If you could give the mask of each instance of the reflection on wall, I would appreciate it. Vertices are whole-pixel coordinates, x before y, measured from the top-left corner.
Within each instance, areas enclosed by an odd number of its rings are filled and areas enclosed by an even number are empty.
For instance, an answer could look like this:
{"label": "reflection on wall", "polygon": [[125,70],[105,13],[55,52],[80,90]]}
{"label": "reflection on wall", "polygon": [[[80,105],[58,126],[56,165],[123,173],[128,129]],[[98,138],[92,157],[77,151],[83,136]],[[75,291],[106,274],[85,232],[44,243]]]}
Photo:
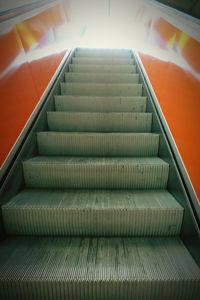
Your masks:
{"label": "reflection on wall", "polygon": [[[200,116],[199,118],[200,105],[200,42],[181,29],[184,24],[180,23],[176,26],[166,18],[163,15],[159,10],[149,10],[147,5],[140,5],[139,14],[136,15],[138,27],[140,25],[140,32],[143,32],[143,47],[138,48],[140,57],[143,63],[164,115],[175,142],[198,198],[200,199],[200,186],[199,182],[200,174],[200,135],[199,131],[200,127]],[[176,19],[173,23],[178,23]]]}
{"label": "reflection on wall", "polygon": [[64,8],[61,4],[42,11],[38,11],[31,17],[25,19],[12,24],[3,22],[0,26],[0,88],[0,118],[1,122],[0,131],[0,166],[2,166],[5,160],[8,155],[38,103],[48,84],[54,74],[67,50],[65,33],[67,24],[67,16]]}

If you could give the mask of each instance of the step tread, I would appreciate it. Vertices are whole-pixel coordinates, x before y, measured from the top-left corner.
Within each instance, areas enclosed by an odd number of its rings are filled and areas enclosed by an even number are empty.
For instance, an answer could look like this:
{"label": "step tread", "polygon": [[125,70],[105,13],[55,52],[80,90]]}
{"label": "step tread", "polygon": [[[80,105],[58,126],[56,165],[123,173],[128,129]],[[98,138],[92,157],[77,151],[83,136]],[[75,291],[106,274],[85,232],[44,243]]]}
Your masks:
{"label": "step tread", "polygon": [[[118,132],[151,132],[152,113],[147,113],[113,112],[68,112],[52,111],[47,113],[47,118],[48,122],[49,130],[54,131],[82,131]],[[76,121],[79,120],[79,122]]]}
{"label": "step tread", "polygon": [[86,73],[91,72],[103,72],[103,73],[107,72],[110,73],[108,72],[114,73],[112,72],[127,73],[136,73],[136,66],[134,65],[109,65],[107,64],[103,65],[99,64],[95,65],[89,64],[69,64],[69,71],[72,72],[88,72]]}
{"label": "step tread", "polygon": [[133,65],[134,63],[134,59],[132,58],[96,58],[92,57],[94,58],[76,57],[72,57],[72,64],[128,64]]}
{"label": "step tread", "polygon": [[159,134],[149,133],[107,133],[75,132],[49,132],[41,132],[37,133],[37,141],[38,145],[39,153],[43,155],[70,155],[111,156],[157,156],[158,152],[159,138]]}
{"label": "step tread", "polygon": [[25,190],[13,198],[6,204],[2,206],[2,213],[6,232],[10,234],[40,234],[69,235],[114,236],[167,236],[179,234],[182,222],[183,213],[183,209],[173,197],[167,191],[138,191],[128,190],[126,191],[100,190]]}
{"label": "step tread", "polygon": [[120,74],[112,73],[87,73],[67,72],[69,73],[65,73],[65,81],[68,82],[83,82],[110,83],[134,83],[138,83],[139,81],[139,74],[135,74],[127,73],[129,74],[124,73]]}
{"label": "step tread", "polygon": [[61,94],[76,95],[89,95],[94,96],[92,95],[101,96],[116,96],[120,95],[125,96],[142,96],[142,84],[129,84],[101,83],[90,83],[65,82],[61,83]]}
{"label": "step tread", "polygon": [[147,210],[151,209],[156,210],[183,210],[182,206],[178,203],[170,193],[164,190],[145,191],[123,190],[48,190],[24,190],[13,198],[7,203],[2,206],[2,210],[38,208],[44,209],[48,208],[49,209],[57,208],[58,210],[66,208],[69,209],[86,210],[90,209],[97,210],[105,210],[109,209],[122,210]]}
{"label": "step tread", "polygon": [[138,165],[163,165],[168,166],[168,163],[158,157],[144,158],[137,158],[139,157],[134,158],[124,157],[126,158],[118,157],[113,157],[109,158],[105,157],[74,157],[72,156],[68,157],[41,156],[37,156],[23,162],[23,164],[54,164],[52,163],[59,164],[86,165],[102,165],[100,166],[109,165],[121,165],[125,166]]}
{"label": "step tread", "polygon": [[41,286],[43,282],[49,281],[58,283],[70,281],[71,282],[96,282],[94,281],[112,282],[131,281],[132,283],[140,281],[151,282],[151,285],[156,285],[156,282],[177,281],[182,285],[189,281],[200,286],[200,270],[195,262],[179,238],[55,238],[25,238],[9,238],[2,243],[0,250],[0,281],[7,281],[38,282]]}
{"label": "step tread", "polygon": [[26,184],[28,187],[32,187],[75,188],[111,188],[109,189],[132,188],[145,189],[166,188],[168,178],[169,166],[166,162],[159,158],[151,157],[152,158],[108,157],[77,157],[65,156],[61,157],[53,156],[38,156],[23,162],[24,175]]}
{"label": "step tread", "polygon": [[131,97],[103,96],[105,97],[97,96],[85,96],[63,95],[55,96],[55,107],[57,111],[68,111],[101,112],[146,112],[146,105],[147,97]]}

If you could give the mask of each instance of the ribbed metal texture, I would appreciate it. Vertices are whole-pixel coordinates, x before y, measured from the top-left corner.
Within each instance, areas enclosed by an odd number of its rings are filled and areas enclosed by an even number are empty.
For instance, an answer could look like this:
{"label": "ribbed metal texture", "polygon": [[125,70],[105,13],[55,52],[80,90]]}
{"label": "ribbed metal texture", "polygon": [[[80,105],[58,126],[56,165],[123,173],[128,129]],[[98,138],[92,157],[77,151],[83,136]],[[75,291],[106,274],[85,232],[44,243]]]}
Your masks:
{"label": "ribbed metal texture", "polygon": [[79,83],[69,82],[67,83],[61,83],[61,94],[64,95],[80,95],[85,96],[83,95],[90,96],[142,96],[142,84],[118,84],[88,83]]}
{"label": "ribbed metal texture", "polygon": [[127,84],[127,83],[131,84],[131,83],[135,84],[139,83],[139,74],[128,74],[124,73],[120,74],[112,73],[78,73],[72,72],[70,73],[65,73],[65,81],[68,82],[79,82],[102,83],[110,83]]}
{"label": "ribbed metal texture", "polygon": [[79,57],[73,57],[72,60],[72,64],[105,64],[112,64],[116,65],[120,64],[125,65],[125,64],[132,65],[134,64],[134,59],[132,58],[103,58],[95,57],[97,58]]}
{"label": "ribbed metal texture", "polygon": [[86,73],[90,72],[94,73],[106,73],[104,72],[113,73],[117,72],[122,73],[136,73],[136,66],[134,65],[107,65],[109,64],[104,65],[98,64],[100,65],[82,64],[69,64],[69,71],[72,72],[82,72]]}
{"label": "ribbed metal texture", "polygon": [[115,191],[111,190],[84,190],[62,191],[28,190],[19,194],[8,203],[2,207],[2,211],[6,232],[12,234],[45,235],[67,235],[118,236],[156,236],[161,235],[166,236],[179,234],[182,222],[183,209],[171,195],[165,191],[123,191],[119,190]]}
{"label": "ribbed metal texture", "polygon": [[103,58],[107,57],[112,58],[128,58],[132,57],[132,54],[130,50],[126,50],[120,49],[122,50],[114,49],[77,49],[75,52],[75,57],[80,56],[92,58],[93,57],[98,57]]}
{"label": "ribbed metal texture", "polygon": [[150,113],[100,113],[92,112],[94,113],[80,112],[48,112],[47,117],[49,130],[54,131],[77,131],[100,132],[151,132],[152,114]]}
{"label": "ribbed metal texture", "polygon": [[23,162],[24,175],[26,184],[28,187],[71,188],[112,188],[118,189],[123,188],[136,188],[143,189],[166,188],[168,179],[169,165],[159,158],[104,158],[70,157],[45,157],[39,156]]}
{"label": "ribbed metal texture", "polygon": [[54,132],[41,132],[37,134],[38,150],[41,155],[67,155],[94,156],[136,156],[140,157],[151,156],[157,156],[158,152],[159,138],[159,134],[145,133],[88,133],[84,132],[80,133],[76,132],[72,133]]}
{"label": "ribbed metal texture", "polygon": [[118,97],[110,96],[106,97],[88,96],[79,96],[67,95],[63,96],[59,95],[60,96],[55,96],[55,108],[57,111],[86,112],[142,112],[146,112],[146,97]]}
{"label": "ribbed metal texture", "polygon": [[147,300],[198,300],[200,293],[200,273],[198,267],[180,240],[176,238],[117,238],[97,238],[39,239],[19,239],[6,240],[2,245],[0,251],[0,299],[11,300],[16,299],[25,300],[29,299],[46,300],[64,300],[69,299],[90,300],[130,300],[134,299]]}

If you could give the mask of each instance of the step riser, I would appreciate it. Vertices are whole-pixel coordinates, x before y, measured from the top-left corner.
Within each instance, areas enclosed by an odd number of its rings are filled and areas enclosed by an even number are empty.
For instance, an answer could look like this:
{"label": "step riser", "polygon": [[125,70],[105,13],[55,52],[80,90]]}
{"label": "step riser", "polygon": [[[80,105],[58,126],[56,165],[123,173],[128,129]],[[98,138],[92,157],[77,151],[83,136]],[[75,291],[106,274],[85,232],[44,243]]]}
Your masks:
{"label": "step riser", "polygon": [[139,210],[129,209],[130,210],[118,209],[84,209],[49,208],[39,208],[25,209],[3,209],[3,218],[7,234],[32,235],[37,235],[88,236],[171,236],[179,234],[182,220],[182,210],[172,211],[151,209],[151,214],[149,214],[149,210],[144,208]]}
{"label": "step riser", "polygon": [[61,111],[84,112],[139,112],[146,112],[146,97],[136,97],[132,98],[126,97],[128,98],[122,97],[94,97],[88,96],[90,97],[84,96],[55,96],[55,111]]}
{"label": "step riser", "polygon": [[73,57],[72,60],[72,64],[95,64],[93,65],[101,64],[105,65],[107,64],[112,65],[110,64],[117,65],[133,65],[134,63],[134,59],[128,59],[124,58],[122,59],[116,58],[118,59],[111,58],[107,59],[97,58],[83,58]]}
{"label": "step riser", "polygon": [[130,300],[134,299],[147,300],[145,299],[154,300],[175,300],[179,299],[184,300],[197,300],[199,295],[199,288],[198,286],[199,282],[185,282],[182,280],[173,282],[173,285],[170,280],[166,282],[156,280],[154,281],[150,281],[145,282],[145,288],[143,281],[131,281],[128,279],[124,280],[90,281],[83,281],[78,278],[73,281],[44,281],[37,280],[36,282],[29,280],[24,282],[10,281],[0,282],[0,293],[1,299],[11,300],[16,299],[16,292],[20,300],[32,299],[43,300],[63,300],[67,299],[94,300],[94,299],[101,300]]}
{"label": "step riser", "polygon": [[25,182],[27,187],[47,188],[102,188],[125,189],[129,188],[142,189],[165,189],[167,185],[169,168],[168,164],[152,165],[141,165],[137,163],[133,165],[115,164],[86,164],[82,163],[78,164],[60,162],[46,163],[32,163],[29,161],[23,163],[24,174]]}
{"label": "step riser", "polygon": [[80,82],[91,83],[109,83],[128,84],[138,84],[139,82],[139,75],[137,74],[126,74],[122,75],[102,73],[82,74],[84,73],[65,73],[65,81],[68,82],[77,82],[82,83]]}
{"label": "step riser", "polygon": [[121,65],[117,66],[111,65],[87,65],[69,64],[69,70],[70,72],[74,72],[89,73],[89,72],[96,73],[106,73],[104,72],[111,73],[136,73],[136,66],[132,65]]}
{"label": "step riser", "polygon": [[158,152],[159,136],[153,135],[140,135],[130,136],[125,134],[120,136],[110,135],[95,135],[97,134],[89,135],[71,135],[63,133],[40,132],[37,136],[38,145],[39,153],[42,155],[56,155],[99,156],[153,156],[157,156]]}
{"label": "step riser", "polygon": [[120,114],[88,113],[78,113],[56,112],[49,112],[47,115],[49,130],[54,131],[77,131],[84,132],[84,131],[93,132],[150,132],[151,130],[152,114],[147,113],[143,114]]}
{"label": "step riser", "polygon": [[83,95],[94,96],[142,96],[142,85],[138,84],[129,84],[125,85],[111,84],[97,84],[65,83],[61,83],[61,94],[64,95],[80,95],[85,96]]}

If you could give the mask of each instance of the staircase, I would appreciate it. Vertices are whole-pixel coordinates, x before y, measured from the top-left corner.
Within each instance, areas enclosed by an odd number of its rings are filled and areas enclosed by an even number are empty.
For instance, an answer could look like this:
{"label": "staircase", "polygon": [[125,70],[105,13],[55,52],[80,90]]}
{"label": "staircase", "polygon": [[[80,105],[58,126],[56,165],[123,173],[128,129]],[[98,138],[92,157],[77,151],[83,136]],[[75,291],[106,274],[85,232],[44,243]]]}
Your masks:
{"label": "staircase", "polygon": [[127,50],[99,50],[77,49],[65,77],[65,82],[61,83],[61,95],[55,96],[55,111],[47,112],[48,131],[37,133],[38,155],[23,162],[23,169],[26,188],[18,194],[2,207],[2,212],[7,238],[0,246],[0,299],[11,300],[15,299],[24,300],[34,299],[41,300],[79,299],[90,300],[98,299],[171,300],[183,299],[196,300],[200,299],[200,270],[179,237],[184,212],[181,206],[167,190],[169,167],[168,163],[158,157],[159,135],[151,132],[152,114],[146,112],[147,100],[144,96],[131,52]]}

